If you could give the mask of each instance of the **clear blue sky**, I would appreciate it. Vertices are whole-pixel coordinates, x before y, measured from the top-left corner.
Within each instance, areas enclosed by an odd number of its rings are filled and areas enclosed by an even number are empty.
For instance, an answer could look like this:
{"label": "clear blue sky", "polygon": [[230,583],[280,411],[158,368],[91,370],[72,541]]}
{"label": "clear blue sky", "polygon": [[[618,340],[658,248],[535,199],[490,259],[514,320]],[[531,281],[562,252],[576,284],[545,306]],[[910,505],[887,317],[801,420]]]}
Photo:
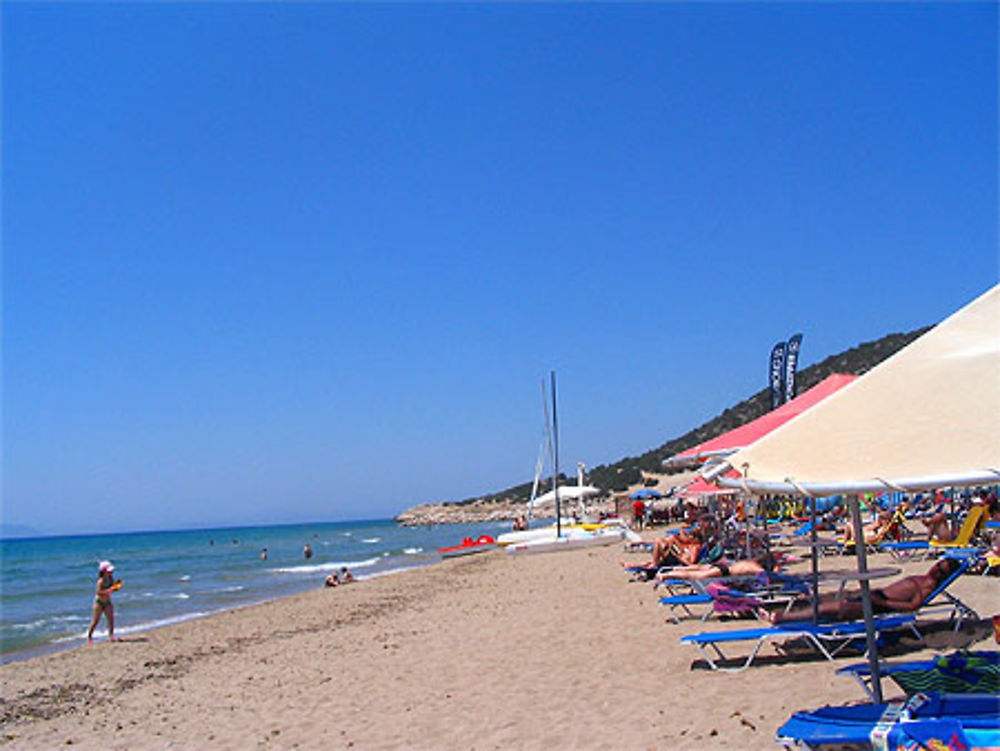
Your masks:
{"label": "clear blue sky", "polygon": [[3,521],[50,533],[386,517],[418,502],[465,498],[531,480],[542,423],[539,380],[558,371],[563,467],[610,462],[654,448],[765,386],[770,345],[803,331],[803,367],[863,341],[937,322],[995,283],[998,275],[997,8],[993,3],[482,4],[30,3],[3,3]]}

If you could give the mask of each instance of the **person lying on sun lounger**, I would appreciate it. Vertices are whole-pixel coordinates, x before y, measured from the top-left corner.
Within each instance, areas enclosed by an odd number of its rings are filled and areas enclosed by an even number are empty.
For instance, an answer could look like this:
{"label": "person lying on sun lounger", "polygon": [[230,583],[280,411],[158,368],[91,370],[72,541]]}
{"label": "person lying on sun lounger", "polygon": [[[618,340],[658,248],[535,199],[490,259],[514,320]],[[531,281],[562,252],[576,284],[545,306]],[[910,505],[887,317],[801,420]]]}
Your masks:
{"label": "person lying on sun lounger", "polygon": [[710,564],[699,564],[676,567],[657,574],[656,581],[662,581],[667,578],[676,579],[699,580],[735,576],[753,576],[757,574],[769,572],[774,569],[774,557],[770,555],[763,555],[753,559],[735,561],[725,558]]}
{"label": "person lying on sun lounger", "polygon": [[[945,557],[937,561],[926,574],[908,576],[891,583],[883,588],[870,590],[873,613],[902,613],[915,612],[938,587],[946,579],[962,565],[957,559]],[[820,618],[846,621],[859,619],[864,615],[859,591],[840,598],[821,598],[818,611]],[[786,612],[773,612],[768,614],[768,619],[773,623],[810,620],[814,615],[810,602]]]}

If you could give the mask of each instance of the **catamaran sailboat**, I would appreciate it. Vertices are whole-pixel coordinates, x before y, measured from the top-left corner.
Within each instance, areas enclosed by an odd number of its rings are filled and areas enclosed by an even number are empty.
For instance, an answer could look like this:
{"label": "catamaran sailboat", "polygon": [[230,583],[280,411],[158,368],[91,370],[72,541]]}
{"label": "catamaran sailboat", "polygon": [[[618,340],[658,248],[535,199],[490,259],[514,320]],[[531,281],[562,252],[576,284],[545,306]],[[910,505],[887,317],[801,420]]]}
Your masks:
{"label": "catamaran sailboat", "polygon": [[[553,490],[535,498],[542,465],[540,452],[531,499],[528,503],[528,513],[551,502],[555,503],[556,523],[550,526],[506,533],[497,538],[497,544],[504,547],[511,553],[534,552],[546,552],[598,545],[608,545],[626,538],[638,537],[617,519],[598,522],[582,522],[577,519],[561,519],[561,500],[575,500],[582,506],[584,499],[600,495],[600,489],[584,484],[584,463],[578,463],[578,481],[576,486],[558,487],[558,430],[556,418],[555,385],[555,372],[551,374],[552,383],[552,429],[548,443],[553,462]],[[546,407],[546,432],[548,433],[548,411]]]}

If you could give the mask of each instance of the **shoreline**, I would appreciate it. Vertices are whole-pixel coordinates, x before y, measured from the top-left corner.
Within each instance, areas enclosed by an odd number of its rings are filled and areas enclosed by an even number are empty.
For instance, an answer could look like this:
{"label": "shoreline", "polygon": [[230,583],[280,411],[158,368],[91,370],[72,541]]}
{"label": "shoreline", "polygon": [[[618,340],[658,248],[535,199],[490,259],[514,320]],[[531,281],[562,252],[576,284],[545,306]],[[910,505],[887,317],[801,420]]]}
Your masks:
{"label": "shoreline", "polygon": [[[322,580],[315,584],[298,583],[291,585],[296,591],[262,598],[236,604],[221,605],[210,610],[179,614],[162,620],[135,625],[119,624],[115,635],[124,636],[140,635],[192,621],[213,617],[226,612],[236,612],[249,608],[264,605],[304,594],[323,587]],[[0,655],[0,666],[22,662],[88,646],[85,636],[66,636],[53,641],[5,653]],[[435,559],[428,557],[415,562],[411,565],[394,567],[368,574],[360,573],[356,575],[356,582],[362,582],[412,571],[440,564],[444,559]],[[94,644],[106,641],[107,637],[106,623],[102,619]]]}
{"label": "shoreline", "polygon": [[[315,526],[249,527],[231,536],[203,530],[122,535],[79,536],[75,538],[46,538],[5,543],[4,571],[10,578],[4,592],[4,622],[0,625],[1,663],[16,662],[84,644],[91,608],[85,593],[94,586],[87,560],[113,559],[128,582],[125,590],[115,600],[119,635],[140,633],[175,622],[267,601],[286,593],[304,592],[322,585],[325,576],[345,565],[360,579],[440,563],[437,547],[453,544],[462,534],[479,533],[485,525],[451,527],[434,530],[405,530],[386,518],[357,527],[349,523],[325,523]],[[316,547],[312,560],[303,557],[302,544],[308,538]],[[68,570],[65,575],[53,576],[51,568]],[[267,560],[258,552],[269,547],[271,554]]]}
{"label": "shoreline", "polygon": [[[31,749],[69,745],[85,748],[311,748],[401,749],[420,748],[710,748],[774,749],[774,730],[795,710],[864,699],[853,681],[833,676],[836,668],[857,660],[789,661],[767,651],[761,666],[735,675],[714,673],[700,666],[695,651],[678,641],[683,634],[743,626],[695,621],[670,626],[649,584],[628,583],[618,563],[620,544],[548,554],[518,556],[492,551],[333,589],[322,588],[150,631],[114,644],[104,642],[2,666],[4,741],[9,747]],[[963,576],[954,589],[987,619],[996,605],[995,579]],[[904,655],[909,660],[953,647],[949,634],[934,632],[928,646]],[[927,569],[923,562],[904,566],[906,574]]]}

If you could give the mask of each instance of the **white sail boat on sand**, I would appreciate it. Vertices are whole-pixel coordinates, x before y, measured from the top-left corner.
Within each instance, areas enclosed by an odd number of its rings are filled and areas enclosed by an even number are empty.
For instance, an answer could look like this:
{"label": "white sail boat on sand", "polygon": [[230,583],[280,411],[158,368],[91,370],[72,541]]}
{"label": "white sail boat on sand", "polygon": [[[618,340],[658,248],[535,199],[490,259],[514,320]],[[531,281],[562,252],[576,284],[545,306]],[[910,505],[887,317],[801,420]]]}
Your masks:
{"label": "white sail boat on sand", "polygon": [[546,432],[553,465],[553,489],[541,496],[535,497],[541,472],[542,462],[540,453],[531,499],[528,503],[528,513],[529,517],[538,509],[553,503],[555,507],[556,523],[549,526],[507,533],[497,537],[497,543],[506,548],[509,553],[528,553],[547,552],[614,543],[635,535],[617,520],[591,522],[562,518],[561,502],[571,500],[576,501],[582,509],[584,500],[599,495],[601,491],[595,487],[584,484],[584,463],[578,463],[577,485],[559,487],[558,482],[558,425],[556,417],[555,386],[555,376],[554,371],[551,375],[552,393],[552,428],[549,432],[548,410],[546,405]]}

